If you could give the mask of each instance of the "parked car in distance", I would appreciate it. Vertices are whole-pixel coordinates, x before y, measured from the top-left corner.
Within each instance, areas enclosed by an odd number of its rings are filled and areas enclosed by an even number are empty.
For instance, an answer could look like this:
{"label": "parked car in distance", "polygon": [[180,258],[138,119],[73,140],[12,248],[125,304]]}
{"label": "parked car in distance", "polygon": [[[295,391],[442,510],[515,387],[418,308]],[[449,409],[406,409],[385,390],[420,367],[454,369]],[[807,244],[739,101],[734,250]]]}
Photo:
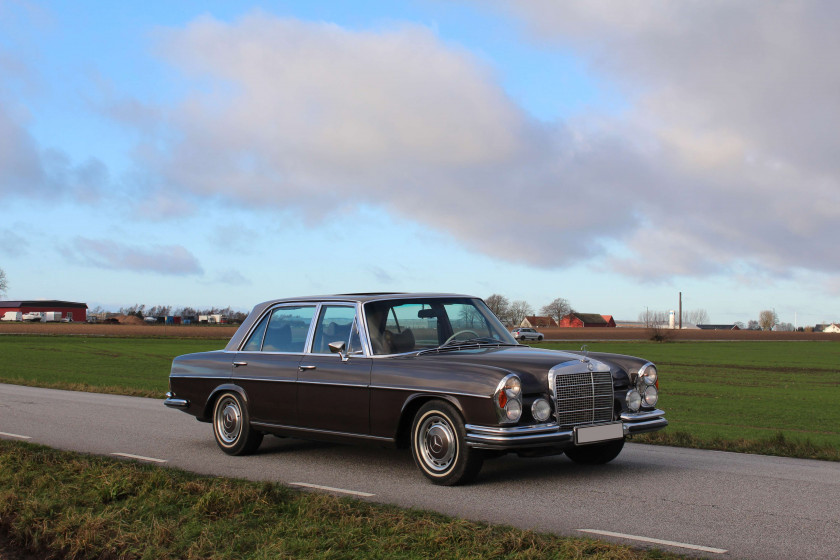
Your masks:
{"label": "parked car in distance", "polygon": [[228,455],[244,455],[256,451],[266,434],[341,442],[363,442],[410,449],[416,466],[433,484],[450,485],[468,482],[478,474],[484,460],[512,452],[524,457],[565,453],[573,461],[590,465],[609,462],[621,452],[626,437],[666,427],[664,412],[656,408],[659,382],[656,366],[644,359],[615,354],[555,351],[519,345],[481,299],[463,295],[386,293],[304,297],[273,300],[255,306],[224,349],[179,356],[173,360],[165,404],[211,424],[216,443]]}
{"label": "parked car in distance", "polygon": [[527,327],[519,327],[512,330],[511,333],[515,339],[520,340],[533,340],[542,341],[544,337],[542,333],[537,332],[536,329]]}

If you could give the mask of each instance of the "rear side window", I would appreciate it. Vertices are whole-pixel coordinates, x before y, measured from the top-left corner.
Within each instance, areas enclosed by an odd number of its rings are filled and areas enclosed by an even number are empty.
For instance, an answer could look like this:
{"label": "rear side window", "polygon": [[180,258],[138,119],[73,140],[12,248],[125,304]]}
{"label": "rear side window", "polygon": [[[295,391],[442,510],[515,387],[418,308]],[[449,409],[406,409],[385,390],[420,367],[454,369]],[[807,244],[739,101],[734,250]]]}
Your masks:
{"label": "rear side window", "polygon": [[266,315],[251,335],[247,343],[243,347],[243,351],[258,351],[261,349],[262,343],[266,328],[269,319],[269,315]]}
{"label": "rear side window", "polygon": [[243,348],[246,351],[280,352],[291,353],[303,353],[315,309],[314,306],[292,306],[276,308],[265,318],[261,322]]}

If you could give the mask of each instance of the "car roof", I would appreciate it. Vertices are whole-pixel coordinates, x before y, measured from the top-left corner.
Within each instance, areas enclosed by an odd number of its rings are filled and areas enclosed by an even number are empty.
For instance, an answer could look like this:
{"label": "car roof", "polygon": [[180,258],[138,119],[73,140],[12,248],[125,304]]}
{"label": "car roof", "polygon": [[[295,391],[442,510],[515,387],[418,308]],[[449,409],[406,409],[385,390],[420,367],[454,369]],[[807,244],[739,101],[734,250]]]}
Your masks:
{"label": "car roof", "polygon": [[353,293],[326,295],[300,296],[270,300],[261,303],[257,306],[274,305],[279,303],[294,302],[357,302],[366,303],[370,301],[375,301],[395,299],[421,299],[437,297],[476,298],[473,296],[464,294],[423,292],[418,293],[400,292],[374,292],[372,293]]}

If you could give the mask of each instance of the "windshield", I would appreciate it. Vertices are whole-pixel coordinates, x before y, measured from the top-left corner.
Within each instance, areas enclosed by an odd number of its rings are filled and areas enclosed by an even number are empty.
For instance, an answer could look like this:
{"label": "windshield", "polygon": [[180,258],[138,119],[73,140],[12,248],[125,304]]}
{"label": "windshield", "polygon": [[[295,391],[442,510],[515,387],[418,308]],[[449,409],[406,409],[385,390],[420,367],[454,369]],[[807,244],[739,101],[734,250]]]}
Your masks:
{"label": "windshield", "polygon": [[414,299],[377,301],[364,304],[365,316],[373,351],[375,355],[396,354],[435,348],[445,345],[472,344],[518,344],[482,300],[467,298],[419,298]]}

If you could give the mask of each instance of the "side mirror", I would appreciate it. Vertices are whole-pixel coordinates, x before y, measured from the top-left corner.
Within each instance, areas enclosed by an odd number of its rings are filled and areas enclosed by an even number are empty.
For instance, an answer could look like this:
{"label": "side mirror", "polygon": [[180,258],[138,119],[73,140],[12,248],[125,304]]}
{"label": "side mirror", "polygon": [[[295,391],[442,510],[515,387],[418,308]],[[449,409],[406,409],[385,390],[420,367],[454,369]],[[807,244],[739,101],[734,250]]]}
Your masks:
{"label": "side mirror", "polygon": [[337,353],[341,357],[342,361],[346,361],[348,359],[345,353],[346,345],[345,341],[339,341],[335,342],[332,342],[327,345],[332,353]]}

